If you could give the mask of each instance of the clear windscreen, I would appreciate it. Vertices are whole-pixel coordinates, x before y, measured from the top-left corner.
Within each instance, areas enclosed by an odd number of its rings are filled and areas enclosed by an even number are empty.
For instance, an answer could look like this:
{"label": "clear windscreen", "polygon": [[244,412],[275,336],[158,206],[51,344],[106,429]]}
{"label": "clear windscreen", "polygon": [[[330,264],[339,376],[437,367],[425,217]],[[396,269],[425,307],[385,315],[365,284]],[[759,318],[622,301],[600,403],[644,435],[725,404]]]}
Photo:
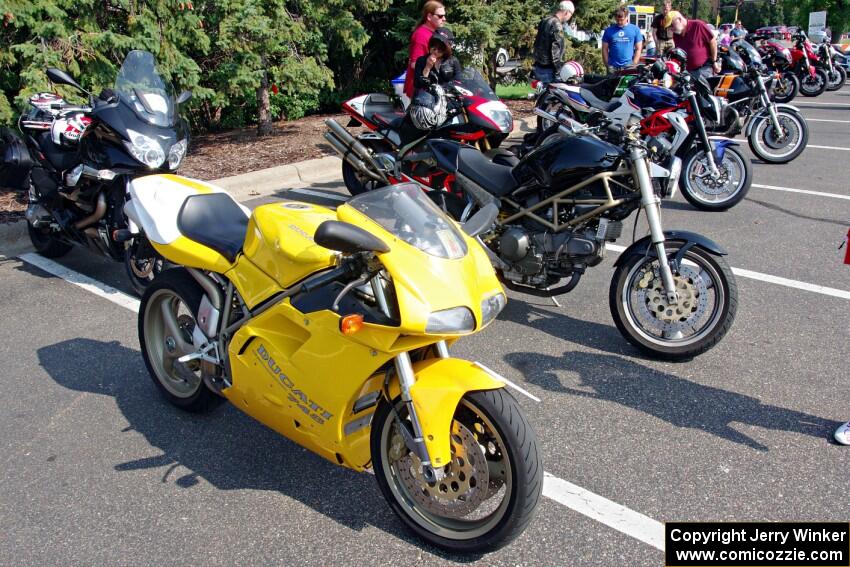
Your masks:
{"label": "clear windscreen", "polygon": [[489,100],[499,100],[496,94],[490,87],[488,82],[483,78],[478,70],[472,67],[468,67],[460,71],[462,72],[447,84],[464,89],[473,95],[479,97]]}
{"label": "clear windscreen", "polygon": [[114,89],[123,101],[129,105],[140,118],[153,125],[167,127],[174,125],[175,119],[175,101],[170,83],[166,82],[157,70],[155,59],[150,52],[135,50],[128,53],[116,78]]}
{"label": "clear windscreen", "polygon": [[416,184],[400,184],[361,194],[349,200],[347,204],[373,220],[396,237],[432,256],[448,259],[455,259],[464,257],[468,251],[463,238],[457,228]]}
{"label": "clear windscreen", "polygon": [[744,54],[748,64],[754,65],[758,66],[762,64],[762,59],[757,49],[750,43],[740,38],[735,44],[735,47],[739,52]]}

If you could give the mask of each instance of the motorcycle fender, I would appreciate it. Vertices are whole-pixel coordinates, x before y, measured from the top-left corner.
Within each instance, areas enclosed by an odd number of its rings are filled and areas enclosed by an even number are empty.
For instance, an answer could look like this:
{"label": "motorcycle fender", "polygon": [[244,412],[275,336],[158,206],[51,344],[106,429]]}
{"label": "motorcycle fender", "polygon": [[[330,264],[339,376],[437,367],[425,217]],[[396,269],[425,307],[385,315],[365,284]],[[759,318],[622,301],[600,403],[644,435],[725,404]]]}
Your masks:
{"label": "motorcycle fender", "polygon": [[709,140],[712,144],[715,157],[715,160],[722,161],[723,159],[726,147],[733,146],[738,146],[739,144],[733,139],[721,136],[709,136]]}
{"label": "motorcycle fender", "polygon": [[[691,246],[698,246],[717,256],[728,255],[727,251],[714,241],[700,234],[688,231],[680,231],[673,230],[669,231],[664,231],[665,242],[674,241],[683,241]],[[634,256],[644,256],[655,257],[656,253],[651,241],[651,236],[648,235],[630,245],[615,261],[614,266],[618,267],[630,258]]]}
{"label": "motorcycle fender", "polygon": [[[749,137],[755,126],[758,121],[770,115],[768,108],[763,108],[754,115],[748,123],[744,133],[745,137]],[[799,109],[792,105],[779,103],[775,103],[777,111],[782,110],[788,110],[800,113]]]}
{"label": "motorcycle fender", "polygon": [[416,380],[410,391],[416,413],[422,429],[426,447],[435,468],[444,466],[451,461],[450,438],[452,422],[456,409],[462,398],[467,392],[498,389],[505,386],[471,361],[453,358],[423,360],[413,365]]}

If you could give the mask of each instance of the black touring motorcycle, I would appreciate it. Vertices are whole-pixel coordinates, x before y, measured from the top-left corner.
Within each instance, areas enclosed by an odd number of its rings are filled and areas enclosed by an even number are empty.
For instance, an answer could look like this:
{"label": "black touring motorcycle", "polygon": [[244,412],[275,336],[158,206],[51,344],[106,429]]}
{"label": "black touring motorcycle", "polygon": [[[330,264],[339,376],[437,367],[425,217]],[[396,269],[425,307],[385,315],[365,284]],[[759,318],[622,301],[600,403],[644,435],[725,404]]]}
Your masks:
{"label": "black touring motorcycle", "polygon": [[134,289],[140,294],[163,266],[163,262],[139,228],[129,223],[123,211],[129,183],[134,178],[156,173],[174,173],[181,164],[188,146],[188,125],[177,113],[177,106],[192,97],[188,90],[175,99],[172,88],[157,71],[153,55],[143,51],[131,51],[125,58],[112,89],[106,89],[97,97],[85,90],[71,77],[60,69],[50,68],[45,72],[53,83],[71,86],[89,96],[87,105],[72,105],[53,93],[39,93],[30,99],[31,108],[18,121],[23,140],[11,131],[4,132],[0,184],[29,188],[29,204],[26,215],[30,239],[37,252],[51,259],[66,254],[74,243],[84,245],[117,261],[123,261]]}

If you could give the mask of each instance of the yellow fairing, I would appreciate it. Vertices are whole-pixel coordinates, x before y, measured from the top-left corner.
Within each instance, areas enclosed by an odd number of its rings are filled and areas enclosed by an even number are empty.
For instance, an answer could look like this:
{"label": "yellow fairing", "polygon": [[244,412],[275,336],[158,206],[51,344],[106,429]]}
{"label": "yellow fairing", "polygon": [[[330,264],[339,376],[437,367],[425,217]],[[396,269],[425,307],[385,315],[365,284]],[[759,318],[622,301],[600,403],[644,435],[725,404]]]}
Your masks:
{"label": "yellow fairing", "polygon": [[254,210],[250,219],[243,251],[253,264],[278,283],[281,287],[286,288],[309,275],[321,269],[331,267],[336,264],[336,253],[315,244],[313,237],[318,226],[326,220],[337,220],[337,215],[332,210],[312,204],[292,202],[261,205]]}
{"label": "yellow fairing", "polygon": [[344,205],[336,209],[339,219],[365,228],[386,242],[390,248],[389,252],[380,254],[380,261],[391,275],[396,293],[403,329],[406,334],[424,335],[430,313],[462,306],[468,307],[476,318],[476,332],[482,328],[481,303],[482,299],[503,291],[488,257],[478,242],[460,231],[468,249],[467,255],[457,259],[446,259],[430,255],[397,238],[351,206]]}
{"label": "yellow fairing", "polygon": [[446,359],[431,359],[414,364],[416,380],[410,392],[417,415],[423,429],[426,445],[433,466],[440,467],[448,464],[451,459],[450,446],[450,435],[452,419],[459,402],[466,393],[472,391],[490,390],[503,387],[503,383],[495,379],[473,363],[465,360],[450,358]]}
{"label": "yellow fairing", "polygon": [[233,265],[223,255],[202,244],[198,243],[180,235],[177,239],[167,244],[163,244],[151,241],[152,245],[157,252],[172,263],[184,266],[221,273],[226,273]]}

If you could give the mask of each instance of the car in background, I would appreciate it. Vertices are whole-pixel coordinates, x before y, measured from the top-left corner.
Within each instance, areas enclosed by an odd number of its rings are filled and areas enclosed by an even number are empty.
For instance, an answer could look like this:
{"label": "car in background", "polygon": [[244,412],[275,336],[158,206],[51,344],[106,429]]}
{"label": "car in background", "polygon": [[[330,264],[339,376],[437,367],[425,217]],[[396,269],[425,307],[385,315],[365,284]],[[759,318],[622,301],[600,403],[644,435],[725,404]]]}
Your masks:
{"label": "car in background", "polygon": [[790,41],[792,34],[785,25],[776,25],[774,26],[765,26],[757,29],[755,33],[759,35],[763,35],[768,36],[774,39]]}
{"label": "car in background", "polygon": [[500,67],[504,67],[510,59],[508,51],[504,48],[499,48],[499,49],[496,55],[496,64],[497,68]]}

